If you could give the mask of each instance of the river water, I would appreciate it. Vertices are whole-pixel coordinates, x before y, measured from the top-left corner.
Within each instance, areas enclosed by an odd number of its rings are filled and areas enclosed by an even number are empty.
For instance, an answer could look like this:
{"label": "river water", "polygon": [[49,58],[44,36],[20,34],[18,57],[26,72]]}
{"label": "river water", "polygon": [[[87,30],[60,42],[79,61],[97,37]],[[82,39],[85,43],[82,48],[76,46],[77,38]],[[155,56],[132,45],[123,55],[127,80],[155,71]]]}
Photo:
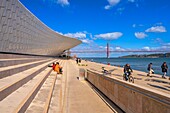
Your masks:
{"label": "river water", "polygon": [[161,66],[163,62],[167,62],[168,68],[169,66],[168,73],[169,77],[170,75],[170,58],[107,58],[109,59],[105,58],[83,58],[94,62],[96,62],[106,64],[110,63],[111,65],[115,66],[119,66],[123,67],[126,63],[130,64],[132,69],[142,71],[147,72],[147,67],[149,63],[153,63],[153,68],[156,74],[162,74],[161,70]]}

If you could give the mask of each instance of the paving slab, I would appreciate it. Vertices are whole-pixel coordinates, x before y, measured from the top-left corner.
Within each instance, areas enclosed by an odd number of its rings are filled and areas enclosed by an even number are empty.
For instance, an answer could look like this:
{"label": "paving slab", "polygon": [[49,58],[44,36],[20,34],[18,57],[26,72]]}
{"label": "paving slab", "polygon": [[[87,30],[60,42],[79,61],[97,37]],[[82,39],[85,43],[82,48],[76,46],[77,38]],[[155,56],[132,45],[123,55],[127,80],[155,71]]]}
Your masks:
{"label": "paving slab", "polygon": [[[169,95],[170,93],[170,81],[168,76],[167,79],[163,79],[162,76],[163,75],[156,74],[152,74],[152,77],[148,77],[146,72],[139,71],[137,70],[133,70],[132,76],[136,79],[134,79],[134,84],[136,84],[144,87],[149,88],[156,91],[160,93],[163,93]],[[99,63],[87,61],[86,63],[86,61],[82,61],[82,63],[84,63],[88,65],[89,66],[82,66],[80,67],[84,67],[84,68],[92,70],[102,74],[102,67],[105,67],[106,70],[110,70],[111,71],[111,75],[105,75],[108,76],[114,79],[115,78],[122,80],[123,80],[123,67],[119,67],[107,65]]]}
{"label": "paving slab", "polygon": [[64,76],[66,76],[62,79],[65,79],[65,88],[64,86],[65,91],[64,96],[63,105],[61,108],[61,112],[64,113],[113,113],[113,112],[95,92],[89,86],[85,81],[79,81],[77,78],[79,74],[79,68],[74,64],[72,60],[68,60],[67,63],[66,67],[67,71]]}

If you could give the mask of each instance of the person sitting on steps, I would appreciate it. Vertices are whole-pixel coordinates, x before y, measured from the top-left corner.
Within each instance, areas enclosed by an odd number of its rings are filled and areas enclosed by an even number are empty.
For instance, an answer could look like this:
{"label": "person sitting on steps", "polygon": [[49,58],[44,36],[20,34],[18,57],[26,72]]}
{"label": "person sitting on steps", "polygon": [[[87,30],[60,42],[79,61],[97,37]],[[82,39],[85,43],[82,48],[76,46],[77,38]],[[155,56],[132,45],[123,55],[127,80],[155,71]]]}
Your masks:
{"label": "person sitting on steps", "polygon": [[57,62],[55,66],[54,72],[55,70],[57,73],[58,74],[62,74],[62,68],[59,64],[59,62]]}

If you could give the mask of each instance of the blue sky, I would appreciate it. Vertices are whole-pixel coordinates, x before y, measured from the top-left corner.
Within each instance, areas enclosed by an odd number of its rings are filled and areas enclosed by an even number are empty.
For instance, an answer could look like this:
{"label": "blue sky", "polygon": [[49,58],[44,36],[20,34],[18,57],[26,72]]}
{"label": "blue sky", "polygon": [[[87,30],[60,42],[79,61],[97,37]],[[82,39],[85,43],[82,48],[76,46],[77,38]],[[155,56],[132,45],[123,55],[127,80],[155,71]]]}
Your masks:
{"label": "blue sky", "polygon": [[[28,9],[44,23],[52,29],[57,32],[63,35],[68,36],[82,40],[82,44],[72,49],[73,50],[106,50],[106,43],[109,42],[110,46],[110,50],[124,50],[122,51],[131,50],[161,50],[170,51],[170,32],[169,34],[170,26],[170,13],[169,15],[170,7],[170,0],[20,0]],[[79,56],[95,56],[102,57],[107,55],[104,53],[97,53],[95,54],[76,54]],[[119,56],[133,53],[112,53],[111,57]]]}

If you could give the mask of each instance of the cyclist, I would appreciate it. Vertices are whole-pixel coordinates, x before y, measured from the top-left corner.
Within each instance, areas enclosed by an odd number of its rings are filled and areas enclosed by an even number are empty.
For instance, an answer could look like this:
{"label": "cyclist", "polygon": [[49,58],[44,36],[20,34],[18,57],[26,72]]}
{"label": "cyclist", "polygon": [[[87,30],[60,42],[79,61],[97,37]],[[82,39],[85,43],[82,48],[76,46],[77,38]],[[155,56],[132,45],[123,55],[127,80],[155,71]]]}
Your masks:
{"label": "cyclist", "polygon": [[124,73],[126,82],[129,78],[129,77],[133,71],[130,66],[131,65],[127,64],[124,66]]}
{"label": "cyclist", "polygon": [[109,71],[104,68],[106,67],[102,67],[102,73],[105,74],[111,74],[111,72],[109,72]]}

